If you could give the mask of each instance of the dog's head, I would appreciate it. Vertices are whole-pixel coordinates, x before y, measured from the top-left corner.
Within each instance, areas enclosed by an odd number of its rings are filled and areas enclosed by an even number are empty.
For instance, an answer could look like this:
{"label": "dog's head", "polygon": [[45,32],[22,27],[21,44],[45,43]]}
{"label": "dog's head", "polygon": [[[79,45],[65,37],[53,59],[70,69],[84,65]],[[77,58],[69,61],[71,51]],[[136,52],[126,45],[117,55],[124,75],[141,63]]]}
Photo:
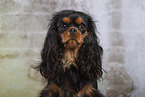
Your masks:
{"label": "dog's head", "polygon": [[64,45],[64,47],[72,49],[75,48],[79,47],[83,44],[81,43],[84,43],[84,39],[88,34],[88,21],[87,16],[84,15],[86,14],[70,11],[64,11],[60,13],[59,12],[60,16],[57,23],[57,31],[60,36],[61,36],[62,42]]}
{"label": "dog's head", "polygon": [[[53,37],[52,36],[59,36],[62,38],[57,38],[60,44],[60,40],[62,42],[64,47],[72,49],[79,47],[84,43],[84,38],[88,36],[92,37],[90,36],[96,37],[95,30],[95,25],[90,16],[82,12],[71,10],[63,10],[63,11],[56,13],[51,20],[49,28],[49,34],[48,32],[49,36],[51,34],[55,34],[56,35],[51,35],[51,39],[52,38],[55,38]],[[51,33],[52,31],[54,33]],[[53,40],[52,42],[54,42]],[[51,29],[51,32],[50,31]]]}
{"label": "dog's head", "polygon": [[[102,64],[101,60],[102,52],[103,51],[101,46],[99,44],[99,40],[95,32],[96,27],[95,24],[92,19],[89,15],[82,12],[71,10],[64,10],[54,14],[54,15],[50,22],[49,27],[49,29],[45,40],[44,47],[41,53],[42,62],[40,66],[40,70],[43,76],[49,78],[53,77],[62,70],[61,68],[63,63],[62,61],[65,55],[69,62],[78,60],[77,61],[78,67],[79,68],[81,73],[87,77],[91,79],[95,79],[101,77],[102,75]],[[75,51],[77,51],[75,55],[72,55],[68,52],[64,53],[66,49],[69,49],[69,52],[72,50]],[[71,58],[75,57],[75,60],[71,59]],[[73,56],[71,57],[69,59],[69,56]]]}

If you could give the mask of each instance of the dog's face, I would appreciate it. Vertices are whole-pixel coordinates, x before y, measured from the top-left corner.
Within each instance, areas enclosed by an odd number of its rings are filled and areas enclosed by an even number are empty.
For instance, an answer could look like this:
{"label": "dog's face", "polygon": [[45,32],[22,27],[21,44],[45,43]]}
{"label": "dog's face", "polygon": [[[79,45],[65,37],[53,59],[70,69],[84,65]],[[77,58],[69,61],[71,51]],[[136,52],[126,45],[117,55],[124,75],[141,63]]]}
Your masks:
{"label": "dog's face", "polygon": [[87,32],[88,25],[86,17],[82,15],[79,13],[72,13],[66,14],[64,13],[61,17],[60,15],[57,23],[57,27],[58,33],[60,36],[62,40],[62,43],[65,45],[63,46],[69,49],[74,49],[80,47],[84,41],[84,39],[88,34],[88,30]]}

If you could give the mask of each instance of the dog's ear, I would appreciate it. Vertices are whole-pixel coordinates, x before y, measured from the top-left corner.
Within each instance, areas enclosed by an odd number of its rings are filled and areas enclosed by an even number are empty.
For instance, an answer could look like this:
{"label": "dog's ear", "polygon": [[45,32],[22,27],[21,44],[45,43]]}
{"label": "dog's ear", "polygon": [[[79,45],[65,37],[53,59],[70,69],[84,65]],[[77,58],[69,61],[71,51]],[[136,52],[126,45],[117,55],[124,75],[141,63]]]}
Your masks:
{"label": "dog's ear", "polygon": [[103,50],[101,46],[99,44],[99,39],[96,34],[95,31],[96,33],[96,26],[94,22],[92,21],[91,17],[89,17],[88,26],[88,31],[89,35],[85,38],[84,42],[81,47],[79,51],[79,61],[80,71],[85,77],[86,75],[86,78],[93,80],[99,79],[102,75],[103,74],[102,65],[102,56]]}
{"label": "dog's ear", "polygon": [[42,75],[43,76],[48,79],[50,79],[54,77],[58,74],[61,69],[60,70],[61,66],[61,59],[62,55],[60,54],[62,54],[61,47],[59,47],[60,42],[59,38],[57,34],[57,30],[56,26],[58,19],[56,14],[51,20],[49,26],[49,27],[45,40],[43,48],[41,52],[41,58],[42,60],[39,67],[40,67],[40,72]]}

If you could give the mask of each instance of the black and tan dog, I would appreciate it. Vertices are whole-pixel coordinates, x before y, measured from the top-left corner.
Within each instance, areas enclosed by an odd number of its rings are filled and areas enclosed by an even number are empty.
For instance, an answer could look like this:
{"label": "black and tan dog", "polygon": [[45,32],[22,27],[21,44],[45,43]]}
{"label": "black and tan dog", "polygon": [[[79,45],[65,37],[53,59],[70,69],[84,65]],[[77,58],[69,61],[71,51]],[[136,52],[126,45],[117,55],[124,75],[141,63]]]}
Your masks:
{"label": "black and tan dog", "polygon": [[105,97],[98,91],[97,84],[97,80],[101,77],[103,73],[101,57],[102,57],[103,50],[101,46],[99,44],[99,40],[95,32],[96,28],[95,24],[90,16],[82,12],[71,10],[64,10],[55,14],[51,20],[49,25],[49,29],[45,40],[44,46],[41,53],[41,58],[42,60],[40,65],[39,66],[41,75],[45,77],[48,82],[47,86],[44,88],[40,94],[40,97]]}

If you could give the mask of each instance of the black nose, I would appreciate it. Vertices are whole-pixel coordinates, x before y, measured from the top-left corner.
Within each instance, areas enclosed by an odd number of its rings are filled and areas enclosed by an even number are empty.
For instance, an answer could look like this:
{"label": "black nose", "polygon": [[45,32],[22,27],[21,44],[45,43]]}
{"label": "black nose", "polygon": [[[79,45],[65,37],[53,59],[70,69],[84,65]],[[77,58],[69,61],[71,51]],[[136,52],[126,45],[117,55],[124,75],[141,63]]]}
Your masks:
{"label": "black nose", "polygon": [[74,28],[70,28],[72,29],[69,29],[69,31],[71,35],[75,35],[77,32],[78,31]]}

